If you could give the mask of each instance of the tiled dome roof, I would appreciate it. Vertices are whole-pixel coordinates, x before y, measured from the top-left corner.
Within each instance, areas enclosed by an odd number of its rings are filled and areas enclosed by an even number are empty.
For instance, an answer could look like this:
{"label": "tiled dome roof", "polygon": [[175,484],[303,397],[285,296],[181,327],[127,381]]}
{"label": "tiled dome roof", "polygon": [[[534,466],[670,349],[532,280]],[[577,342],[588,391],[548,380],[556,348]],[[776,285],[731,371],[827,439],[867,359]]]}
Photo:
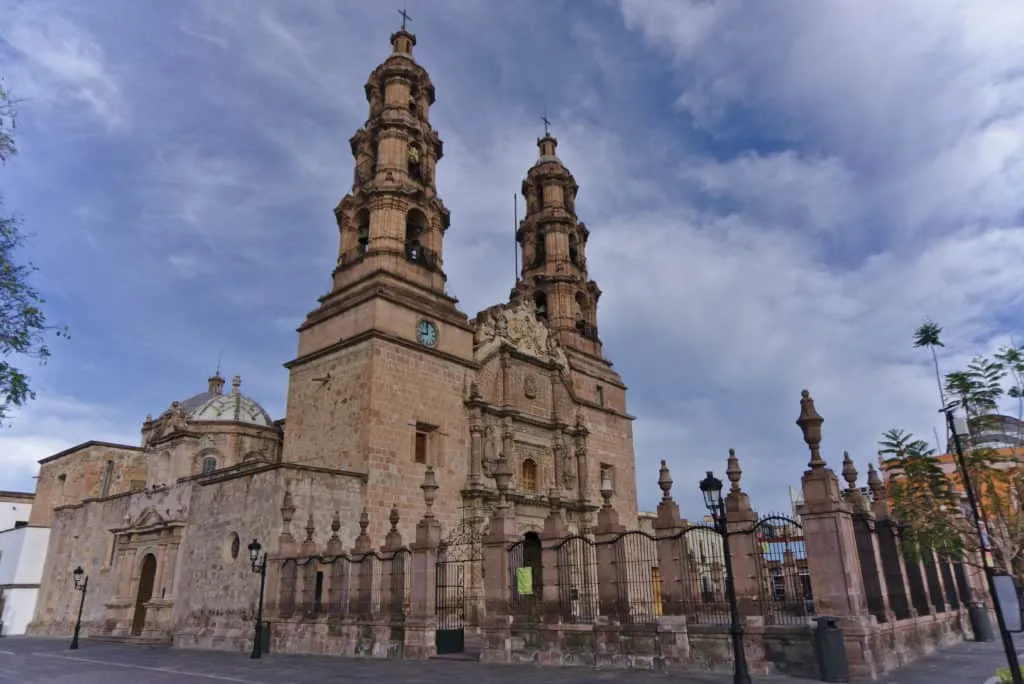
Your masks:
{"label": "tiled dome roof", "polygon": [[189,421],[216,421],[239,422],[268,427],[273,425],[273,420],[267,412],[259,403],[239,391],[241,380],[239,376],[233,377],[231,393],[223,394],[223,380],[218,374],[210,378],[208,391],[193,396],[183,401],[179,402],[179,406]]}

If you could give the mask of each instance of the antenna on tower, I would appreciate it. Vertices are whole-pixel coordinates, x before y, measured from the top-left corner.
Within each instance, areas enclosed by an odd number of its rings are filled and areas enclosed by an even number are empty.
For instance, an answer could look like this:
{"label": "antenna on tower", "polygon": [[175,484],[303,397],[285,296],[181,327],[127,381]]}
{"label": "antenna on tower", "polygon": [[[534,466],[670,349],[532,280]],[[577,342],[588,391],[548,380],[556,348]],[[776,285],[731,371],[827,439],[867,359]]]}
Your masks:
{"label": "antenna on tower", "polygon": [[519,254],[517,237],[518,229],[518,196],[515,192],[513,196],[514,204],[514,248],[515,270],[515,281],[518,285],[520,278],[519,260],[518,259]]}
{"label": "antenna on tower", "polygon": [[218,351],[218,357],[216,367],[215,375],[219,376],[220,368],[221,370],[222,355],[222,351]]}

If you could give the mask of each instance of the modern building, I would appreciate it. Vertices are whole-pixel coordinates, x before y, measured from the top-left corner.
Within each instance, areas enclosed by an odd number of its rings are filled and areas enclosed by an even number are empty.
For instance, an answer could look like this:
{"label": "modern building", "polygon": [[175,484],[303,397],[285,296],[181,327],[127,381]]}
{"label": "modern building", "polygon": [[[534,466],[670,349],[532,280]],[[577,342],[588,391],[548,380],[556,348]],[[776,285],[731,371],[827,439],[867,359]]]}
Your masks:
{"label": "modern building", "polygon": [[24,634],[33,614],[36,603],[48,542],[49,528],[29,525],[34,497],[32,493],[0,491],[0,636]]}

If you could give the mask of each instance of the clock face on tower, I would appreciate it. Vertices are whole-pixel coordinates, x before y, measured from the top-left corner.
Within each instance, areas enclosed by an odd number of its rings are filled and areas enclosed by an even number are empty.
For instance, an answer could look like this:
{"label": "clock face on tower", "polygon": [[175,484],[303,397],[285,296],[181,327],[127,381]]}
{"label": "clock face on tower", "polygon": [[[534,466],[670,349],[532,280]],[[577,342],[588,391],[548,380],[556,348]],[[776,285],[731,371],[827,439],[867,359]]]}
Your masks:
{"label": "clock face on tower", "polygon": [[425,346],[432,348],[436,346],[438,339],[438,331],[436,325],[432,322],[424,319],[419,322],[417,328],[417,335],[419,342]]}

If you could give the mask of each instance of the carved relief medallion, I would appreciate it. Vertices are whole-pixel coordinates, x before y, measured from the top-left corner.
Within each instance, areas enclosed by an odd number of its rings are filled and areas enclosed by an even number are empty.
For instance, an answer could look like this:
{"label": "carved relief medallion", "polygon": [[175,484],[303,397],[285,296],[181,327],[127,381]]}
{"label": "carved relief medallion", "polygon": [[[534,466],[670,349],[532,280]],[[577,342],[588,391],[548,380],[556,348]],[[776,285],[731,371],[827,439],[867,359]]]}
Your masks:
{"label": "carved relief medallion", "polygon": [[524,380],[523,387],[525,396],[530,399],[534,399],[537,395],[537,386],[535,377],[532,375],[527,375]]}

